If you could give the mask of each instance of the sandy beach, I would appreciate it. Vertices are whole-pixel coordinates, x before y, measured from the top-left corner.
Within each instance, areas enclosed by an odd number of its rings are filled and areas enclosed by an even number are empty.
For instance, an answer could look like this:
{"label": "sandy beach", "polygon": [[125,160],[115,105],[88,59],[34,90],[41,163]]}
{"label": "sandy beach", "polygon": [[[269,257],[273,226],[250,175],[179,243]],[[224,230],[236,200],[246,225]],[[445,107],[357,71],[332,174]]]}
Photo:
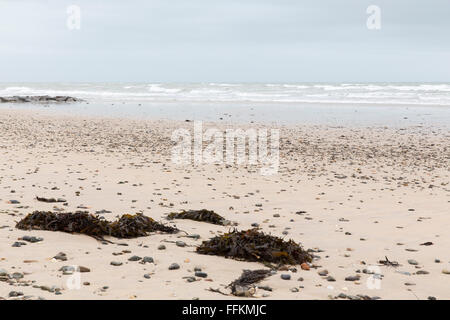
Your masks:
{"label": "sandy beach", "polygon": [[[450,299],[449,213],[450,209],[450,134],[447,128],[421,126],[389,127],[376,126],[366,127],[297,124],[278,127],[280,131],[280,165],[278,174],[263,177],[254,165],[214,165],[180,166],[171,162],[172,132],[179,128],[193,129],[191,122],[58,115],[35,111],[0,110],[0,149],[2,160],[0,164],[0,299],[234,299],[226,285],[239,277],[243,269],[265,269],[263,264],[197,254],[194,249],[203,241],[228,231],[231,227],[186,220],[166,220],[166,214],[187,209],[204,209],[213,210],[236,224],[236,229],[245,230],[258,226],[263,232],[299,242],[306,249],[311,249],[315,257],[308,271],[294,266],[278,271],[257,285],[272,288],[258,289],[253,299],[355,299],[360,295],[384,299]],[[102,242],[85,235],[36,230],[28,231],[14,228],[18,221],[34,210],[65,212],[85,210],[112,220],[125,213],[142,213],[160,222],[175,226],[184,232],[176,234],[155,234],[133,239],[108,238],[112,243]],[[72,288],[68,282],[74,277],[61,271],[62,266],[81,266],[80,287]],[[67,199],[67,204],[38,202],[35,196]],[[232,128],[232,124],[208,122],[203,127]],[[33,242],[18,240],[25,236],[41,237],[41,241]],[[261,128],[269,125],[253,123],[239,128]],[[153,262],[144,263],[133,256],[153,258]],[[206,277],[195,277],[194,272],[200,268]],[[60,253],[64,253],[67,260],[54,259]],[[168,270],[172,263],[178,263],[179,269]],[[397,262],[398,265],[383,264],[379,261]],[[283,280],[285,274],[290,274],[290,280]],[[186,237],[196,233],[200,238]],[[183,241],[185,245],[179,246],[175,241]]]}

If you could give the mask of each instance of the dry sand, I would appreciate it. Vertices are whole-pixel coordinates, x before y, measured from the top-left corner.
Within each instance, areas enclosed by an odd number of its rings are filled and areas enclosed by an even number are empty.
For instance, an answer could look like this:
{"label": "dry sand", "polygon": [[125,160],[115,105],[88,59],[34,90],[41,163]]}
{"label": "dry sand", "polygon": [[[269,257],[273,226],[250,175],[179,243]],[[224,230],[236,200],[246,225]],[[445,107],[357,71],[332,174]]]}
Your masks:
{"label": "dry sand", "polygon": [[[450,299],[450,275],[443,272],[450,269],[450,187],[449,182],[450,134],[447,129],[417,127],[399,128],[351,128],[304,125],[285,127],[281,129],[280,169],[277,175],[263,176],[252,166],[209,165],[182,167],[171,164],[171,132],[178,127],[192,128],[192,123],[79,117],[42,114],[20,111],[0,111],[0,182],[0,268],[10,276],[0,276],[0,297],[8,299],[11,291],[24,293],[17,298],[75,299],[234,299],[211,291],[209,287],[230,293],[225,286],[238,277],[243,269],[262,269],[265,265],[196,254],[195,246],[215,235],[228,231],[226,227],[185,220],[166,221],[165,214],[183,209],[211,209],[238,224],[238,228],[245,230],[257,222],[263,231],[299,242],[306,248],[314,249],[316,257],[310,270],[279,271],[260,284],[271,287],[272,291],[257,290],[257,299],[330,299],[342,294],[353,296],[360,294],[385,299],[426,299],[431,296],[440,299]],[[157,234],[135,239],[110,239],[116,244],[106,244],[84,235],[45,231],[24,231],[15,228],[15,223],[34,210],[57,210],[74,211],[81,207],[94,213],[103,209],[112,212],[100,214],[109,220],[124,213],[141,212],[157,220],[174,225],[190,234],[200,234],[200,240],[183,237],[184,233],[172,235]],[[90,272],[81,273],[81,289],[70,289],[66,281],[71,277],[58,270],[67,264],[88,267]],[[42,237],[43,241],[16,247],[11,246],[23,235]],[[66,198],[68,205],[37,202],[36,196]],[[189,283],[185,277],[194,276],[194,267],[200,267],[208,276]],[[132,255],[153,257],[154,264],[128,261]],[[401,264],[397,267],[379,264],[386,257]],[[67,262],[51,259],[60,252],[67,254]],[[317,273],[325,269],[334,279],[333,283]],[[360,275],[360,281],[345,281],[346,276]],[[172,262],[181,265],[177,271],[167,269]],[[365,273],[364,269],[375,270],[382,278]],[[282,280],[280,274],[291,274],[291,280]],[[175,246],[177,240],[185,241],[186,247]],[[207,124],[221,128],[232,127],[222,124]],[[121,266],[110,265],[112,261],[123,262]],[[162,243],[166,250],[157,250]]]}

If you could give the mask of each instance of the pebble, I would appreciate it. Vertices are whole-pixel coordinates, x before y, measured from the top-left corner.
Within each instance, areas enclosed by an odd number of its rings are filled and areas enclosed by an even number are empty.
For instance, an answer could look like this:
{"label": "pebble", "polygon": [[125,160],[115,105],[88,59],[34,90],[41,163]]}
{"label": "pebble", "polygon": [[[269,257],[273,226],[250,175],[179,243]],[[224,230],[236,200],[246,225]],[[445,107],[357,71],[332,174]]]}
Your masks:
{"label": "pebble", "polygon": [[159,245],[157,249],[160,250],[165,250],[166,248],[166,246],[162,244],[160,245]]}
{"label": "pebble", "polygon": [[78,269],[79,272],[82,273],[86,273],[91,271],[90,268],[85,267],[83,266],[79,266]]}
{"label": "pebble", "polygon": [[40,237],[28,236],[24,236],[19,240],[22,240],[33,243],[39,242],[44,240],[44,239]]}
{"label": "pebble", "polygon": [[321,276],[327,276],[329,272],[327,271],[329,270],[322,270],[317,273]]}
{"label": "pebble", "polygon": [[310,268],[308,264],[306,263],[302,263],[301,265],[301,269],[306,271],[310,270]]}
{"label": "pebble", "polygon": [[66,261],[67,259],[67,255],[65,253],[61,252],[59,253],[53,257],[54,259],[62,261]]}
{"label": "pebble", "polygon": [[70,275],[74,273],[75,272],[75,268],[72,266],[64,266],[60,268],[59,271],[62,271],[64,275]]}
{"label": "pebble", "polygon": [[290,291],[294,293],[297,292],[299,292],[299,289],[295,287],[293,288],[291,288]]}
{"label": "pebble", "polygon": [[181,247],[185,247],[186,245],[186,243],[182,241],[176,241],[176,246]]}
{"label": "pebble", "polygon": [[131,257],[127,260],[130,261],[138,261],[142,259],[141,257],[135,255]]}
{"label": "pebble", "polygon": [[11,277],[12,278],[16,280],[22,279],[24,276],[22,273],[16,272],[12,274]]}
{"label": "pebble", "polygon": [[429,272],[425,270],[420,270],[415,273],[418,275],[424,275],[429,274]]}
{"label": "pebble", "polygon": [[153,263],[154,261],[154,259],[152,257],[146,256],[144,258],[143,256],[142,263],[146,264],[144,263]]}
{"label": "pebble", "polygon": [[291,279],[291,275],[289,274],[281,274],[281,279],[286,280],[290,280]]}
{"label": "pebble", "polygon": [[25,295],[21,292],[17,291],[12,291],[10,292],[9,292],[8,296],[11,297],[15,297],[21,296]]}
{"label": "pebble", "polygon": [[195,276],[198,277],[205,278],[207,277],[207,273],[199,271],[197,271],[196,273],[195,271]]}
{"label": "pebble", "polygon": [[360,276],[356,275],[357,276],[349,276],[345,278],[345,281],[356,281],[360,280]]}
{"label": "pebble", "polygon": [[418,265],[419,264],[416,260],[412,259],[409,259],[408,262],[410,265]]}
{"label": "pebble", "polygon": [[329,276],[325,279],[330,282],[335,282],[336,281],[334,277],[330,276]]}
{"label": "pebble", "polygon": [[12,246],[13,247],[20,247],[24,245],[26,245],[26,243],[24,242],[14,242]]}
{"label": "pebble", "polygon": [[179,264],[175,263],[173,263],[169,266],[169,270],[176,270],[180,268]]}
{"label": "pebble", "polygon": [[151,278],[150,274],[146,273],[148,274],[144,274],[144,278],[149,279]]}
{"label": "pebble", "polygon": [[112,261],[110,264],[114,266],[121,266],[123,263],[122,262]]}
{"label": "pebble", "polygon": [[444,269],[443,268],[442,273],[445,274],[450,275],[450,270]]}
{"label": "pebble", "polygon": [[246,286],[236,285],[234,294],[237,296],[239,296],[250,297],[254,295],[256,291],[254,287]]}

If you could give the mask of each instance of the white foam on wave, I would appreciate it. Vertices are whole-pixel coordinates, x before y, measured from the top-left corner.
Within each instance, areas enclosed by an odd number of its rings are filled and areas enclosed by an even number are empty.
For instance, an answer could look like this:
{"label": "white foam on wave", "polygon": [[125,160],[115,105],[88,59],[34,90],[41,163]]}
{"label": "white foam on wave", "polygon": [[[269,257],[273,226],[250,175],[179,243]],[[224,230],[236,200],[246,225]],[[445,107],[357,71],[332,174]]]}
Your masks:
{"label": "white foam on wave", "polygon": [[25,95],[68,95],[90,100],[107,101],[133,101],[137,100],[155,102],[173,101],[188,102],[256,102],[279,103],[335,103],[358,104],[436,104],[450,106],[450,84],[445,83],[439,84],[396,84],[388,83],[384,84],[376,83],[312,84],[281,84],[268,83],[264,84],[239,84],[217,83],[194,84],[128,83],[54,84],[30,84],[0,84],[0,96]]}

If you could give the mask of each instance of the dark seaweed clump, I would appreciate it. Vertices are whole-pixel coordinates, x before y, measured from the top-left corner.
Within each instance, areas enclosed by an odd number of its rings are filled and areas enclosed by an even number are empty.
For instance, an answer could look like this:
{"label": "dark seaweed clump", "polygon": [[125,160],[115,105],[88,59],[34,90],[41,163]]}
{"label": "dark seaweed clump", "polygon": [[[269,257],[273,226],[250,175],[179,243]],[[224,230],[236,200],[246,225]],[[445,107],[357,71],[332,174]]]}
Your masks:
{"label": "dark seaweed clump", "polygon": [[137,237],[146,236],[148,232],[152,232],[159,231],[166,233],[174,233],[178,230],[175,228],[170,226],[164,225],[155,221],[151,218],[138,213],[139,214],[134,215],[126,214],[122,215],[117,221],[110,223],[111,235],[115,237],[122,238],[132,238]]}
{"label": "dark seaweed clump", "polygon": [[28,215],[16,224],[16,228],[26,230],[39,230],[60,231],[64,232],[85,234],[93,237],[97,239],[103,239],[104,236],[112,236],[120,238],[130,238],[146,236],[148,232],[159,231],[170,233],[174,233],[178,231],[177,229],[172,227],[161,224],[139,213],[135,215],[124,214],[118,220],[111,222],[99,218],[99,216],[90,214],[84,211],[78,211],[74,213],[59,213],[40,211],[35,211]]}
{"label": "dark seaweed clump", "polygon": [[243,272],[241,276],[228,285],[231,289],[232,290],[232,294],[237,295],[239,295],[237,288],[238,286],[246,288],[253,286],[253,284],[257,283],[269,276],[271,275],[271,271],[269,270],[260,269],[258,270],[243,270]]}
{"label": "dark seaweed clump", "polygon": [[254,262],[260,262],[284,264],[299,264],[312,261],[312,256],[293,240],[285,241],[281,238],[269,235],[259,232],[257,228],[244,231],[237,231],[236,229],[231,232],[213,238],[202,243],[196,250],[197,253],[202,254],[215,255],[229,257],[236,259]]}
{"label": "dark seaweed clump", "polygon": [[204,209],[200,210],[193,210],[183,211],[179,213],[174,213],[176,212],[171,213],[166,217],[169,219],[188,219],[198,221],[206,222],[218,225],[227,225],[230,223],[226,219],[221,216],[213,211]]}

